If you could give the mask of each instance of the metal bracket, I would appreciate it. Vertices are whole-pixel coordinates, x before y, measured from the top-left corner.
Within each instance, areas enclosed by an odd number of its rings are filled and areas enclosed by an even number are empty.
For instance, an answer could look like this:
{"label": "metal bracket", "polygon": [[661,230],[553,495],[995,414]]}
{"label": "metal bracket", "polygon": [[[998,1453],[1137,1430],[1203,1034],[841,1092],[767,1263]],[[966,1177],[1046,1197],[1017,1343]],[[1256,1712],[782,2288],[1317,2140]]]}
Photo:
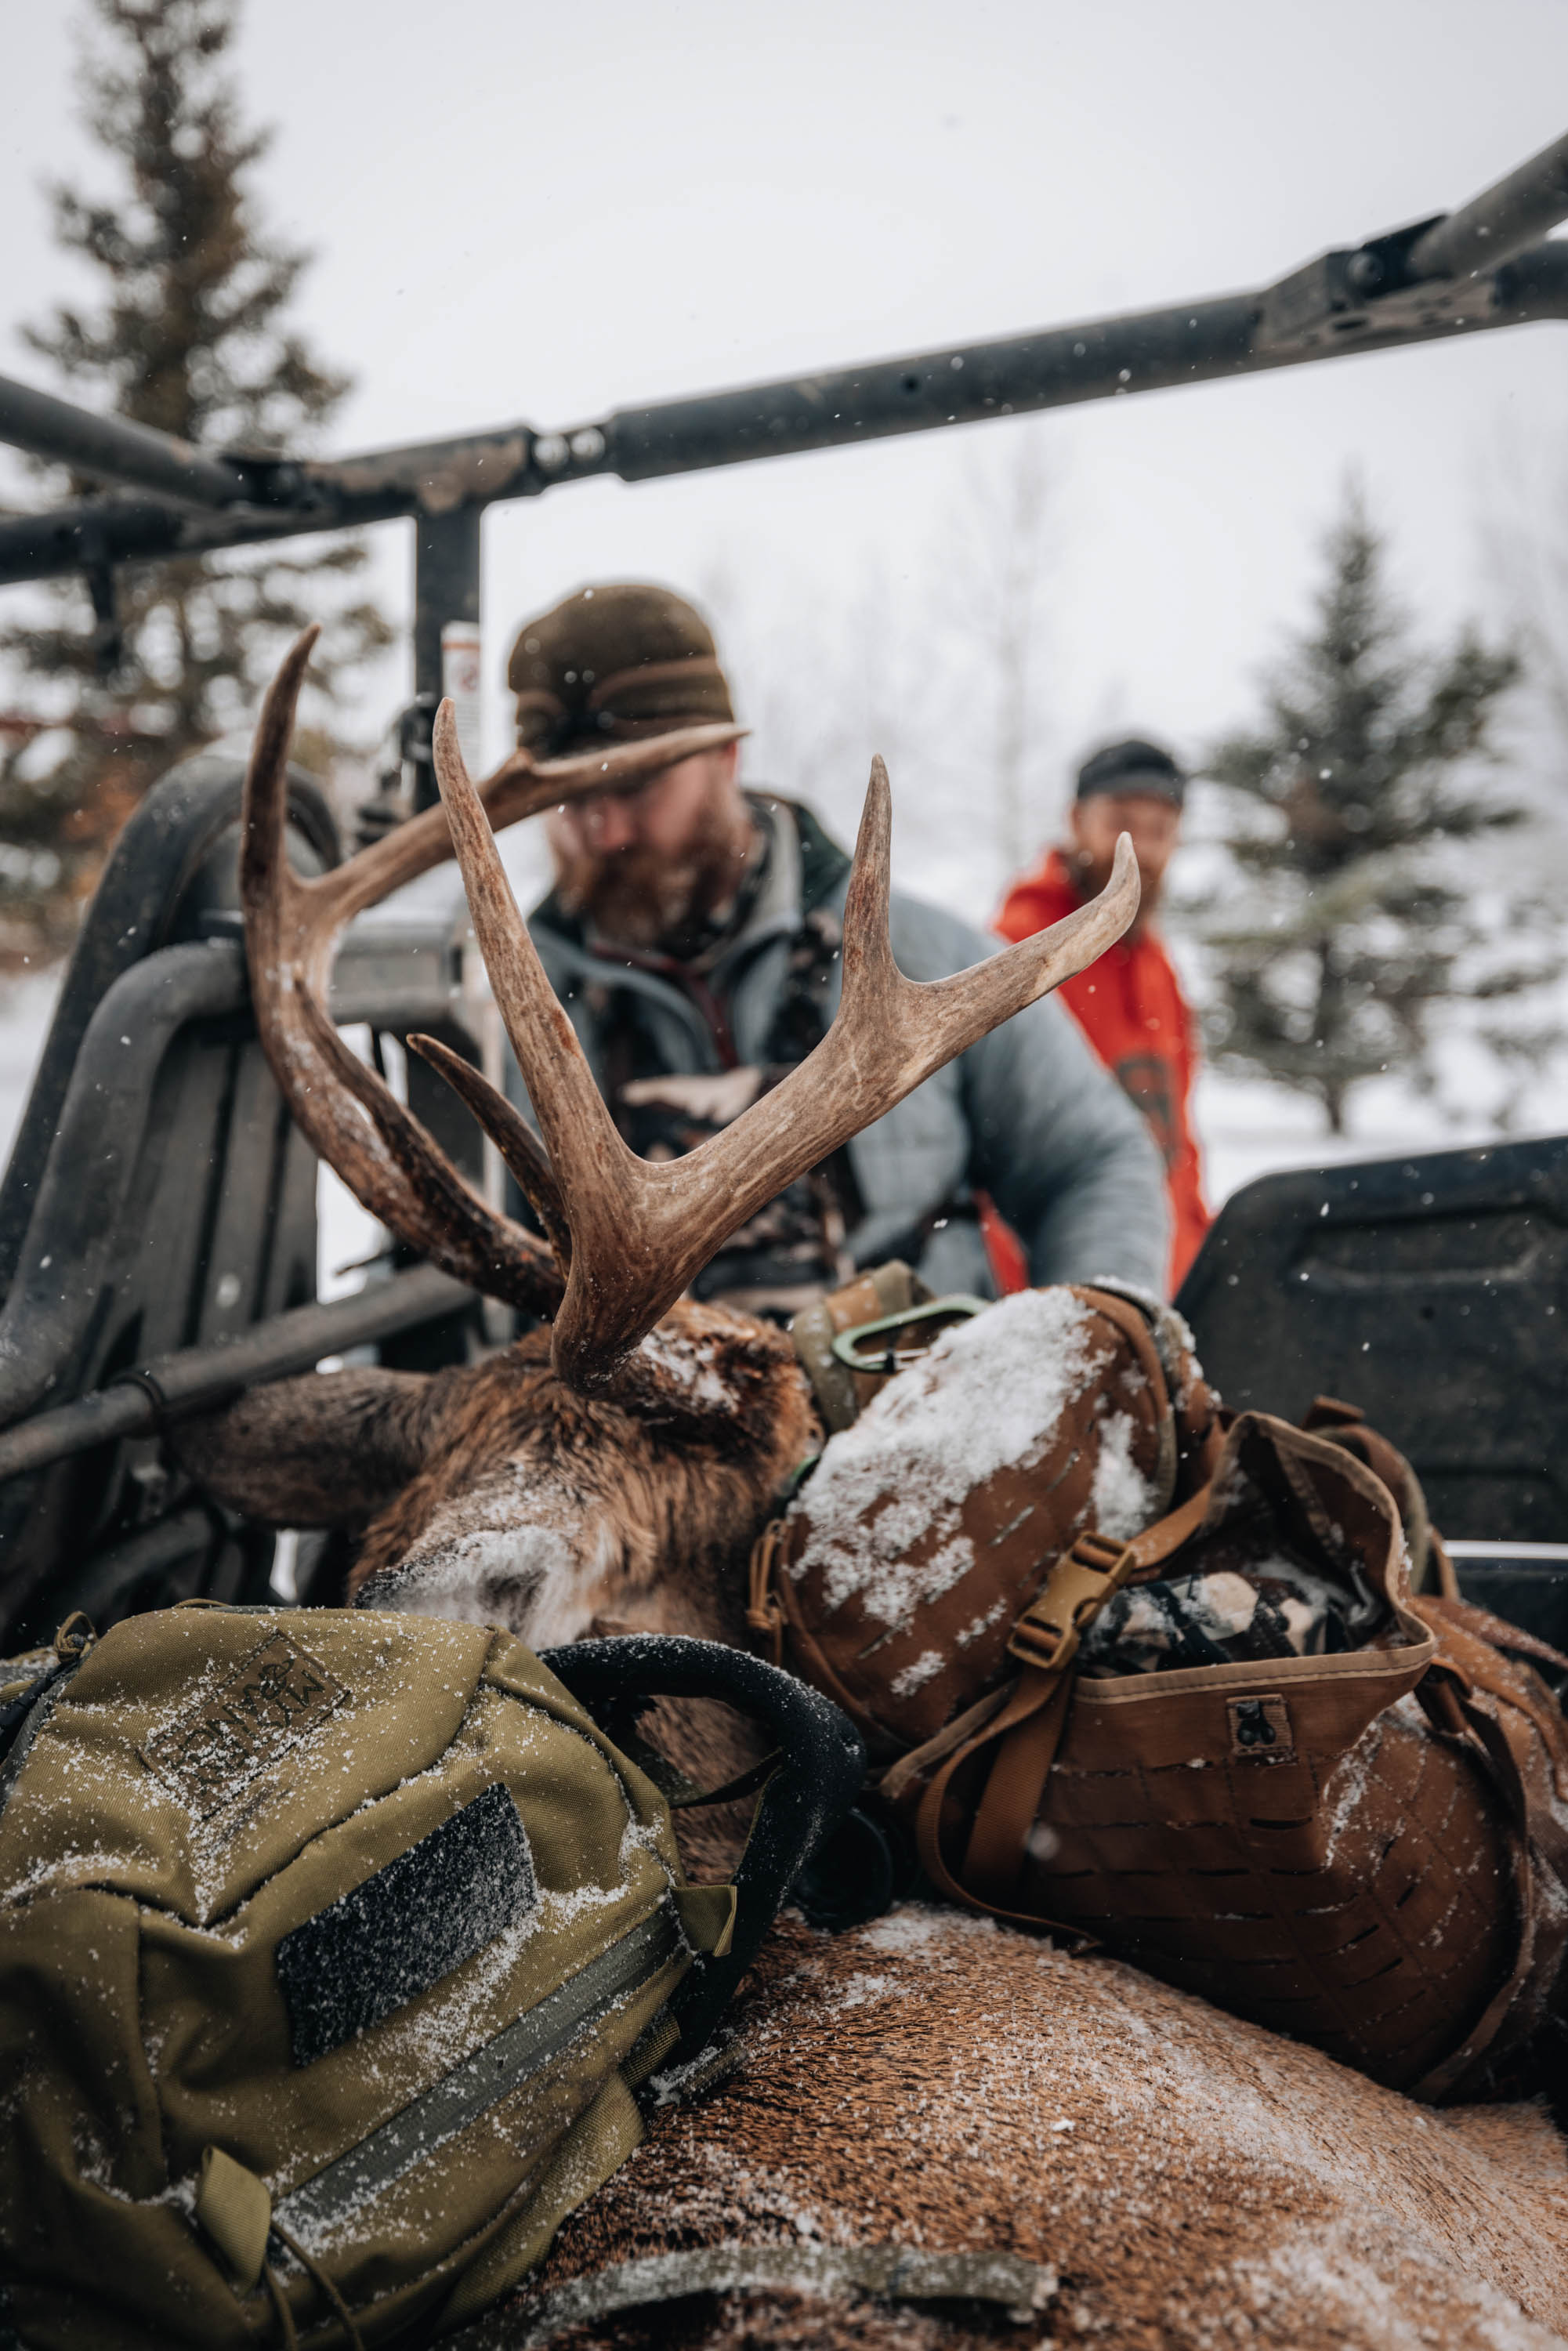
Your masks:
{"label": "metal bracket", "polygon": [[891,1343],[868,1357],[856,1351],[859,1341],[879,1337],[939,1318],[953,1320],[965,1319],[985,1311],[989,1302],[968,1294],[954,1294],[912,1306],[901,1311],[850,1326],[835,1334],[831,1344],[832,1356],[854,1373],[894,1374],[925,1350],[922,1346],[899,1353]]}
{"label": "metal bracket", "polygon": [[1253,348],[1279,355],[1311,350],[1359,335],[1377,335],[1440,324],[1445,319],[1475,321],[1493,316],[1499,305],[1493,278],[1421,278],[1411,270],[1410,256],[1418,244],[1446,215],[1438,214],[1350,249],[1333,249],[1317,257],[1266,290]]}
{"label": "metal bracket", "polygon": [[85,578],[92,605],[94,626],[91,642],[95,676],[100,684],[108,684],[119,670],[123,657],[123,632],[119,612],[116,575],[112,564],[99,553],[89,558],[85,567]]}

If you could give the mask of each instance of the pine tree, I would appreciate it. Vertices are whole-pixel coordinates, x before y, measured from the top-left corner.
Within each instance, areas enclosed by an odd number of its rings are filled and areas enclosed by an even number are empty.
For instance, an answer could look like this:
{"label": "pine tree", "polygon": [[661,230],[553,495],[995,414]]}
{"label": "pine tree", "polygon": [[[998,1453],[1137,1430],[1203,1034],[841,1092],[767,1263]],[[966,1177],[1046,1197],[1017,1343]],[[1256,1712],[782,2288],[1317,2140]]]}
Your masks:
{"label": "pine tree", "polygon": [[1204,765],[1229,812],[1228,848],[1240,867],[1244,923],[1228,908],[1203,925],[1215,995],[1209,1042],[1220,1065],[1281,1082],[1321,1101],[1333,1133],[1343,1132],[1347,1093],[1357,1081],[1394,1069],[1431,1090],[1436,1015],[1454,999],[1513,996],[1552,976],[1541,956],[1509,959],[1479,917],[1455,847],[1519,822],[1526,813],[1483,782],[1480,770],[1497,760],[1493,737],[1500,704],[1521,673],[1513,650],[1484,644],[1469,627],[1440,655],[1418,651],[1384,582],[1384,545],[1354,491],[1325,543],[1326,574],[1313,621],[1267,683],[1262,725],[1218,743]]}
{"label": "pine tree", "polygon": [[[110,193],[54,191],[56,240],[98,272],[100,308],[59,307],[25,339],[57,370],[68,393],[199,444],[299,454],[340,407],[350,380],[324,367],[285,316],[308,256],[272,239],[260,223],[249,180],[269,137],[244,130],[224,62],[235,31],[237,0],[90,0],[89,44],[82,72],[85,120],[120,182]],[[328,708],[347,671],[391,640],[373,604],[341,594],[366,561],[362,545],[340,537],[317,547],[174,561],[120,573],[114,622],[93,627],[82,582],[55,582],[36,620],[0,632],[0,649],[46,688],[46,711],[66,732],[13,743],[0,771],[0,947],[30,938],[42,955],[66,945],[118,828],[158,773],[247,717],[283,640],[316,617],[328,622],[311,676]]]}

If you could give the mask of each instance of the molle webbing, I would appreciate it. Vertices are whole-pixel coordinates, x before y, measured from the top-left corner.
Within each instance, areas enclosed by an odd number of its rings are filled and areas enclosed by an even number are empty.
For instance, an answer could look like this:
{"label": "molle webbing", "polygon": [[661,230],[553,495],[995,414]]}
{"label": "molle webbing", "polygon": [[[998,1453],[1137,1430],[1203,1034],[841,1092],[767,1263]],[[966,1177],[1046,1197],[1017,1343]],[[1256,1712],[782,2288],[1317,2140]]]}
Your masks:
{"label": "molle webbing", "polygon": [[[1435,1593],[1410,1599],[1402,1517],[1388,1486],[1345,1446],[1257,1413],[1234,1419],[1210,1485],[1126,1545],[1081,1534],[1016,1620],[1008,1644],[1017,1677],[898,1762],[882,1782],[883,1796],[914,1817],[921,1859],[937,1890],[975,1908],[1102,1948],[1422,2099],[1478,2095],[1499,2059],[1524,2043],[1546,2013],[1568,1941],[1568,1839],[1558,1813],[1568,1781],[1568,1740],[1548,1690],[1493,1637],[1508,1630]],[[1359,1576],[1381,1605],[1369,1637],[1348,1647],[1078,1677],[1080,1638],[1111,1595],[1180,1562],[1247,1580],[1280,1552],[1302,1554],[1327,1576]]]}
{"label": "molle webbing", "polygon": [[[204,1604],[130,1616],[101,1636],[67,1625],[50,1649],[0,1662],[10,1797],[0,1809],[0,2103],[15,2125],[0,2140],[0,2351],[9,2318],[23,2341],[162,2344],[198,2351],[413,2339],[476,2314],[541,2257],[563,2218],[622,2162],[643,2135],[635,2092],[653,2071],[695,2064],[729,1993],[724,1968],[740,1901],[734,1885],[687,1885],[665,1796],[615,1744],[566,1677],[497,1627],[368,1610],[287,1611]],[[795,1873],[812,1821],[789,1729],[805,1709],[791,1683],[733,1652],[651,1641],[579,1645],[563,1662],[580,1676],[607,1646],[628,1699],[646,1704],[674,1678],[730,1693],[739,1677],[779,1732],[745,1927],[748,1957]],[[96,2116],[91,2136],[55,2128],[59,2114]]]}

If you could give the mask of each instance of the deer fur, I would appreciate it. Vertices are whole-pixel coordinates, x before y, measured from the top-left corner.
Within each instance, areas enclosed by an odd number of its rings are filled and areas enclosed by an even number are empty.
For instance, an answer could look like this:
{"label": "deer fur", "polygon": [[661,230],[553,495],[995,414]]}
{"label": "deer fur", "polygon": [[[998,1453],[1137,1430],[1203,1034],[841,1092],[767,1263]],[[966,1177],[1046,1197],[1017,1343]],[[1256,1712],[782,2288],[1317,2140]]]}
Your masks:
{"label": "deer fur", "polygon": [[913,1905],[834,1938],[785,1918],[764,1950],[737,2011],[743,2053],[731,2079],[706,2099],[654,2113],[644,2145],[566,2224],[514,2310],[490,2320],[492,2344],[528,2341],[528,2317],[570,2280],[690,2244],[898,2246],[1014,2252],[1054,2273],[1056,2292],[1021,2324],[998,2311],[756,2292],[651,2307],[564,2336],[571,2351],[992,2351],[1075,2346],[1135,2351],[1563,2351],[1568,2299],[1568,2157],[1547,2116],[1534,2104],[1430,2111],[1297,2044],[1102,1957],[1070,1958],[1046,1941],[950,1910]]}
{"label": "deer fur", "polygon": [[[422,1376],[371,1368],[307,1376],[256,1389],[223,1413],[182,1426],[175,1440],[183,1466],[225,1505],[273,1523],[317,1526],[368,1521],[346,1593],[361,1606],[504,1625],[537,1649],[602,1634],[685,1631],[733,1645],[742,1642],[747,1557],[788,1476],[821,1441],[808,1387],[787,1339],[771,1327],[723,1310],[682,1304],[649,1343],[657,1380],[642,1411],[577,1395],[554,1374],[545,1330],[480,1363]],[[718,1787],[758,1760],[763,1749],[751,1724],[710,1702],[660,1700],[648,1715],[651,1736],[700,1786]],[[682,1815],[682,1854],[694,1877],[728,1876],[746,1841],[747,1804]]]}
{"label": "deer fur", "polygon": [[[654,2113],[645,2146],[571,2218],[516,2309],[516,2340],[551,2290],[646,2253],[690,2244],[888,2244],[1015,2252],[1053,2271],[1058,2292],[1026,2327],[993,2313],[768,2290],[658,2305],[571,2330],[574,2351],[961,2351],[1096,2342],[1136,2351],[1564,2351],[1568,2283],[1568,2154],[1544,2111],[1531,2104],[1437,2113],[1124,1966],[947,1910],[914,1907],[832,1938],[782,1921],[737,2012],[744,2051],[734,2077],[703,2100]],[[715,1309],[682,1309],[667,1327],[673,1356],[688,1364],[692,1415],[677,1426],[574,1395],[551,1373],[542,1333],[475,1366],[433,1375],[342,1373],[283,1383],[182,1434],[182,1453],[240,1506],[270,1477],[275,1500],[372,1516],[354,1579],[359,1604],[502,1621],[536,1646],[611,1629],[653,1629],[738,1638],[745,1550],[782,1479],[817,1439],[804,1384],[779,1335]],[[720,1780],[747,1750],[676,1708],[660,1708],[653,1734],[695,1777]],[[706,1817],[693,1858],[702,1875],[732,1853],[737,1825]],[[497,2346],[513,2334],[504,2312],[486,2323]],[[715,1413],[708,1382],[733,1399],[733,1415]]]}
{"label": "deer fur", "polygon": [[273,1523],[317,1526],[368,1520],[346,1595],[363,1605],[505,1625],[538,1648],[600,1631],[702,1630],[708,1638],[741,1637],[744,1559],[787,1477],[821,1441],[809,1392],[787,1337],[751,1318],[689,1304],[675,1309],[649,1344],[659,1377],[651,1400],[637,1411],[570,1390],[550,1368],[549,1331],[539,1331],[483,1362],[426,1375],[371,1370],[312,1374],[255,1390],[224,1412],[183,1425],[175,1438],[181,1462],[222,1502]]}

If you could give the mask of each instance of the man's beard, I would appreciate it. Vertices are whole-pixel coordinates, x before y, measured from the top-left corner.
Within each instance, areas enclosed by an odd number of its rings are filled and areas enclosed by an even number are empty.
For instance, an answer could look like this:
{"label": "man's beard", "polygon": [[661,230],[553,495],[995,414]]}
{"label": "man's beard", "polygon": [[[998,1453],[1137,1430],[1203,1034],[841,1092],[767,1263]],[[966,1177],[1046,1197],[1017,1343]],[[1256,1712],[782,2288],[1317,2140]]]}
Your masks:
{"label": "man's beard", "polygon": [[586,929],[606,941],[644,951],[659,950],[682,958],[697,952],[714,914],[733,900],[747,866],[747,841],[716,820],[682,858],[674,859],[636,845],[604,853],[575,850],[560,840],[554,842],[557,892],[566,911],[582,921]]}

